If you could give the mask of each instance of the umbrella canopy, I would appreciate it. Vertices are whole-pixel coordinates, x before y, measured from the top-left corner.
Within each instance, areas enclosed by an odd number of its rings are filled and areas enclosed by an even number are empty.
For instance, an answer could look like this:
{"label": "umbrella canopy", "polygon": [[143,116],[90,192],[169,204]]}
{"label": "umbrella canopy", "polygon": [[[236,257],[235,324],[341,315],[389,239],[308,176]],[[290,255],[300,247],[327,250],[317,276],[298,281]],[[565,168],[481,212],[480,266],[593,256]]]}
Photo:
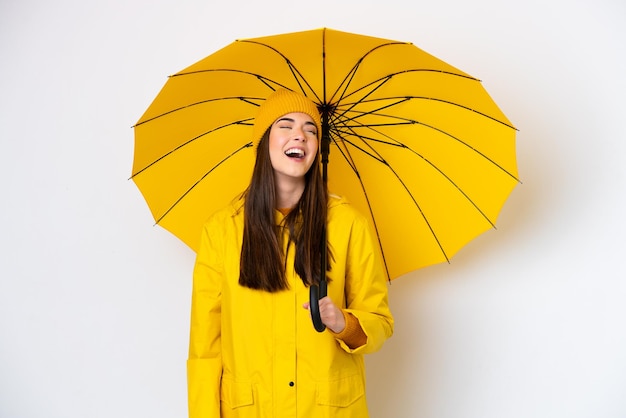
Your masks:
{"label": "umbrella canopy", "polygon": [[422,267],[448,260],[475,236],[495,226],[496,218],[511,191],[518,184],[514,128],[477,79],[408,43],[325,29],[238,40],[172,76],[135,126],[135,149],[132,177],[148,204],[157,223],[197,250],[202,225],[209,215],[229,203],[248,186],[255,158],[251,137],[253,120],[258,107],[271,92],[281,87],[303,93],[316,102],[326,123],[322,148],[328,149],[328,186],[331,193],[343,195],[372,222],[389,280]]}

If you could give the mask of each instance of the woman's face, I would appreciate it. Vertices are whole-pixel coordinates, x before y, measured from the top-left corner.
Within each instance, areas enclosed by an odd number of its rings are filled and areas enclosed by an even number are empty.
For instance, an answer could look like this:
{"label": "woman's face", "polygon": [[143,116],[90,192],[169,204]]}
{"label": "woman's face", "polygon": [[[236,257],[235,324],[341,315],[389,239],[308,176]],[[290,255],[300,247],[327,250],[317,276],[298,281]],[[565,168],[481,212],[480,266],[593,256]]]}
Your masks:
{"label": "woman's face", "polygon": [[312,165],[318,151],[317,128],[312,118],[304,113],[289,113],[277,119],[271,127],[269,138],[269,148],[270,160],[275,173],[276,181],[304,181],[304,177]]}

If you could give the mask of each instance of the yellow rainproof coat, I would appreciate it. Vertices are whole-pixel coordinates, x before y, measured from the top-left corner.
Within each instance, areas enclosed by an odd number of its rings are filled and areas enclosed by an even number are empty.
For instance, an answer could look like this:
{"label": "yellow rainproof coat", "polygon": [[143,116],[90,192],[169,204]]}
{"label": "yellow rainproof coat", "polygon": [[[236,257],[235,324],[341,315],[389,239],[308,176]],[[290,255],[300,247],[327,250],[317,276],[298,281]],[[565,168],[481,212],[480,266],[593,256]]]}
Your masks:
{"label": "yellow rainproof coat", "polygon": [[[387,284],[367,221],[342,199],[332,196],[329,200],[328,223],[328,239],[334,260],[330,259],[328,294],[337,305],[356,316],[367,337],[366,344],[353,350],[327,330],[319,333],[314,330],[309,312],[301,307],[309,298],[309,292],[293,268],[294,248],[287,250],[286,274],[290,289],[274,293],[246,288],[238,284],[240,255],[243,230],[243,211],[241,201],[217,213],[205,224],[194,270],[188,374],[189,418],[241,417],[320,418],[368,418],[365,394],[365,374],[363,354],[378,350],[393,331],[393,319],[388,307]],[[276,210],[276,221],[280,224],[284,216]]]}

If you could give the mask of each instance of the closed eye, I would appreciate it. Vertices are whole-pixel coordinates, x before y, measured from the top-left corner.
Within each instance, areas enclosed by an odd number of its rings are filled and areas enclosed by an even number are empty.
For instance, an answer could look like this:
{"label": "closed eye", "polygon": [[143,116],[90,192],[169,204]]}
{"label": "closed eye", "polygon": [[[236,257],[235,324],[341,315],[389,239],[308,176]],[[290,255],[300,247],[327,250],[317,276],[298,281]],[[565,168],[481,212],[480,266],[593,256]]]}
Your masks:
{"label": "closed eye", "polygon": [[[297,122],[293,119],[285,117],[280,119],[276,122],[276,126],[280,129],[293,129],[294,125]],[[317,136],[317,129],[316,125],[312,122],[306,122],[304,128],[303,126],[303,131]]]}
{"label": "closed eye", "polygon": [[314,135],[317,135],[317,130],[316,126],[312,123],[307,122],[305,130],[310,133]]}

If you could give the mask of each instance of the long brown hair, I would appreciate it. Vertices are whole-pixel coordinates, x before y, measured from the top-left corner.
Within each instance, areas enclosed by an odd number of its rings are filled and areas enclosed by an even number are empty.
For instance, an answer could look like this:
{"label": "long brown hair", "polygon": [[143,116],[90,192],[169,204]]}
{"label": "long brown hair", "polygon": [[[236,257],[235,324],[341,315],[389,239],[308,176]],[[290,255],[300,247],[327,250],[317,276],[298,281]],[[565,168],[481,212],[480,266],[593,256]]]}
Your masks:
{"label": "long brown hair", "polygon": [[322,180],[319,152],[305,177],[305,188],[299,201],[286,217],[281,225],[276,225],[275,216],[276,191],[274,177],[274,173],[269,154],[269,136],[270,128],[264,134],[257,148],[256,159],[250,184],[244,195],[244,221],[243,242],[241,251],[239,284],[251,288],[275,292],[289,288],[285,273],[286,254],[283,253],[283,228],[289,229],[289,240],[295,244],[295,270],[305,285],[319,283],[320,277],[322,251],[328,251],[326,245],[322,245],[322,240],[325,235],[328,196],[326,186]]}

